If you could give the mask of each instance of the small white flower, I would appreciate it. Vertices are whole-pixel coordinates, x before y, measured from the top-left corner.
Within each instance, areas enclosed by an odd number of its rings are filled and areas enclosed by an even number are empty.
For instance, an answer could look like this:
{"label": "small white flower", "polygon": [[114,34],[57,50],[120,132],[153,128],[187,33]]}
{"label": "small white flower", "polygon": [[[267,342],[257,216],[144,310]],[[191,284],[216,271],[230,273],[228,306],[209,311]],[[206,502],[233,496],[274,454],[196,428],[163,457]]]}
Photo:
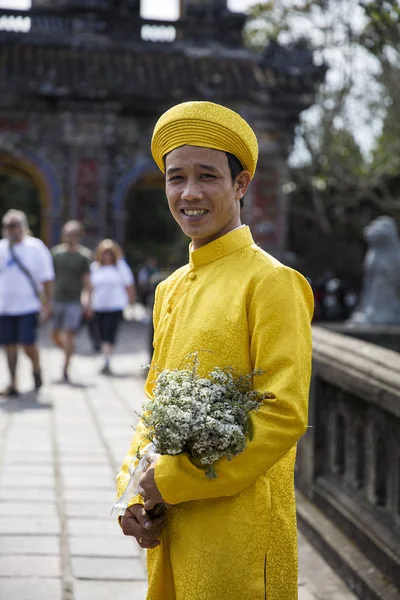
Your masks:
{"label": "small white flower", "polygon": [[200,378],[197,373],[198,360],[195,355],[193,369],[165,370],[160,373],[155,384],[154,398],[145,402],[143,406],[143,421],[148,430],[148,438],[153,439],[158,453],[174,455],[185,452],[205,466],[207,475],[215,476],[212,466],[221,458],[231,459],[245,449],[247,439],[248,421],[248,413],[261,405],[262,396],[252,389],[253,378],[262,372],[256,372],[240,377],[235,377],[232,369],[215,368],[209,373],[208,378]]}

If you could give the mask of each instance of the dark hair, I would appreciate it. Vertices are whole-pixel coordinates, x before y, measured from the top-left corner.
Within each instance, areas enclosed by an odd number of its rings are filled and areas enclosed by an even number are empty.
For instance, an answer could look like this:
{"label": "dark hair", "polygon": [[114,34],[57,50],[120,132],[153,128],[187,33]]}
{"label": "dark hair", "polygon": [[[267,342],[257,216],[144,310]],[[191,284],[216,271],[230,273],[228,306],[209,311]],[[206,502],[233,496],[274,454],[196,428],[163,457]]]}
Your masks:
{"label": "dark hair", "polygon": [[[237,157],[230,153],[226,152],[226,154],[231,175],[232,181],[233,183],[240,172],[244,170],[241,163],[240,162],[237,158]],[[241,198],[240,201],[240,208],[243,208],[243,198]]]}

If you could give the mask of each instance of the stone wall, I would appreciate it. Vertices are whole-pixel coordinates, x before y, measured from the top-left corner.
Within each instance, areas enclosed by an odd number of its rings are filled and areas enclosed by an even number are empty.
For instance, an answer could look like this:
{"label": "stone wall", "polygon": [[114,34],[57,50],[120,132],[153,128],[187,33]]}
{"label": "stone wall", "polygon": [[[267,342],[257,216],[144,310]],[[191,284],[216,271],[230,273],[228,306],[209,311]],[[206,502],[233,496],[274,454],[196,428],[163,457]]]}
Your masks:
{"label": "stone wall", "polygon": [[[299,444],[296,471],[296,484],[299,490],[332,520],[376,567],[375,582],[379,576],[384,590],[385,581],[400,588],[400,554],[399,550],[400,520],[400,363],[398,354],[366,342],[344,336],[318,327],[313,327],[313,374],[310,401],[310,429]],[[369,589],[367,583],[371,578],[368,572],[353,573],[353,579],[358,578],[358,587],[365,590]],[[374,594],[371,583],[371,589],[360,598],[399,598],[388,589],[382,596]]]}

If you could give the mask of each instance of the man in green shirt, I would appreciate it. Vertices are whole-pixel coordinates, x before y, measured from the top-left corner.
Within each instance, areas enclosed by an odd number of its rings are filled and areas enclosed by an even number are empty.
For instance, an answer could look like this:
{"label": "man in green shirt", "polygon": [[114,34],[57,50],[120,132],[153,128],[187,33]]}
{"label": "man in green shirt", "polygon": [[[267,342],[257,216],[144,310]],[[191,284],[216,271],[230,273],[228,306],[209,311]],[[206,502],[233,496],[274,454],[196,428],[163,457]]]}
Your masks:
{"label": "man in green shirt", "polygon": [[62,233],[62,243],[52,249],[55,273],[54,314],[54,319],[52,336],[54,343],[64,351],[65,355],[63,374],[63,381],[69,382],[68,370],[75,343],[75,337],[80,325],[82,317],[82,311],[81,296],[83,291],[88,293],[90,285],[90,264],[92,256],[90,250],[79,243],[83,232],[83,226],[77,221],[69,221],[64,225]]}

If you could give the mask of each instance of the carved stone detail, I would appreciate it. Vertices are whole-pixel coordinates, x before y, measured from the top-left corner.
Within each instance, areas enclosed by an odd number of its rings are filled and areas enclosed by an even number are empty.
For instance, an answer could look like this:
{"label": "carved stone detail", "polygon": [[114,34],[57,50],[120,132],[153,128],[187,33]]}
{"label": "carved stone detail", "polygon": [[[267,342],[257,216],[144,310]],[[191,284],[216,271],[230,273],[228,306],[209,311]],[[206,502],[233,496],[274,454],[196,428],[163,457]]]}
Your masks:
{"label": "carved stone detail", "polygon": [[400,324],[400,240],[394,219],[387,216],[382,216],[371,222],[364,230],[364,236],[369,247],[365,259],[363,285],[360,303],[350,318],[349,323],[362,325],[369,324],[373,325],[388,324]]}

